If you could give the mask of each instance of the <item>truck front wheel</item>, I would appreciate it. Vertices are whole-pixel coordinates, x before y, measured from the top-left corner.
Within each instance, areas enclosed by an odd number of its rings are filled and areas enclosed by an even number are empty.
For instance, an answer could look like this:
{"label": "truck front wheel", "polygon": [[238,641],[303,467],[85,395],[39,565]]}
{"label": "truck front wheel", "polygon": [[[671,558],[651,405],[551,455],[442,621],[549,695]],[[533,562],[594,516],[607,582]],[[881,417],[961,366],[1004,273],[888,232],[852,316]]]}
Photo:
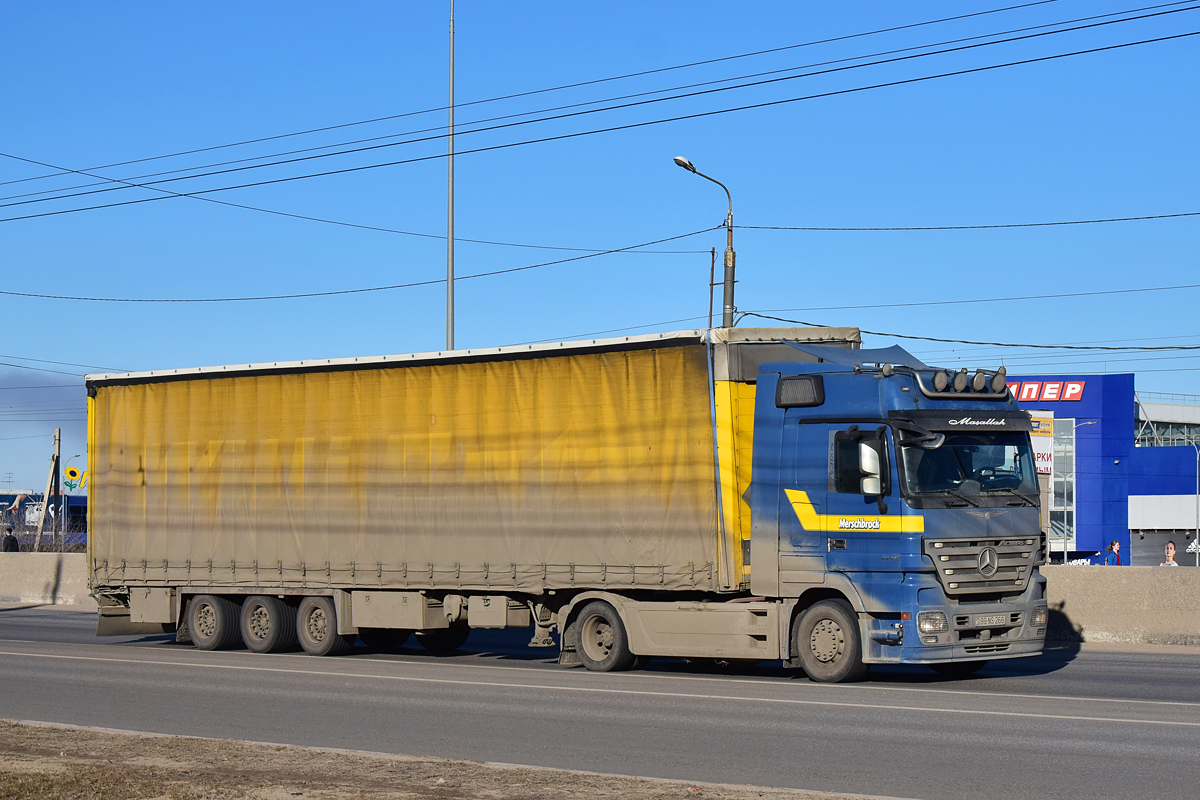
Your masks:
{"label": "truck front wheel", "polygon": [[230,649],[241,644],[239,625],[239,610],[237,604],[224,597],[211,595],[200,595],[191,599],[188,605],[188,626],[191,639],[195,646],[203,650],[213,650]]}
{"label": "truck front wheel", "polygon": [[300,604],[297,613],[297,637],[303,650],[311,655],[324,656],[341,655],[352,650],[354,637],[338,634],[335,608],[331,598],[322,596],[304,597]]}
{"label": "truck front wheel", "polygon": [[629,648],[627,634],[620,617],[612,606],[602,600],[589,603],[580,611],[576,622],[577,652],[582,663],[589,671],[620,671],[629,669],[634,665],[636,658]]}
{"label": "truck front wheel", "polygon": [[843,600],[832,599],[818,602],[798,615],[792,626],[792,649],[809,678],[818,682],[845,682],[859,680],[865,675],[868,666],[863,663],[858,621],[851,606]]}
{"label": "truck front wheel", "polygon": [[241,612],[241,636],[249,650],[256,653],[273,653],[293,649],[297,640],[296,609],[276,597],[264,596],[253,596],[244,601]]}

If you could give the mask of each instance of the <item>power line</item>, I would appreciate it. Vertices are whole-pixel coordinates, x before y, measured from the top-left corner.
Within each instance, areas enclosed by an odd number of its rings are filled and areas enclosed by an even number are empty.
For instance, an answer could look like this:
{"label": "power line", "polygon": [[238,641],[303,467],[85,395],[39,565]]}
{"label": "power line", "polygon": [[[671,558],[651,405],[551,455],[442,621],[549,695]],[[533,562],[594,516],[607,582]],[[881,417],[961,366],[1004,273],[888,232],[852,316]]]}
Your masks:
{"label": "power line", "polygon": [[[455,104],[458,109],[466,107],[656,74],[780,52],[938,24],[1050,4],[1059,0],[1038,0],[1032,2],[913,23],[738,54],[566,84]],[[447,110],[446,105],[433,108],[320,127],[166,154],[85,168],[95,170],[165,159],[264,142],[443,111]],[[0,182],[0,186],[55,177],[66,173],[57,173]]]}
{"label": "power line", "polygon": [[0,441],[11,441],[33,439],[53,438],[53,434],[42,434],[40,435],[14,437],[10,437],[0,438]]}
{"label": "power line", "polygon": [[84,384],[58,384],[54,385],[42,385],[20,386],[0,386],[0,391],[11,390],[33,390],[56,389],[84,389]]}
{"label": "power line", "polygon": [[[774,78],[664,97],[609,106],[490,126],[463,132],[459,135],[476,134],[600,113],[754,87],[845,71],[979,48],[1129,22],[1200,9],[1196,4],[1185,8],[1178,8],[1114,20],[1110,20],[1051,31],[1046,31],[939,50],[838,67],[801,74]],[[1088,50],[966,70],[851,89],[736,108],[696,114],[662,120],[631,124],[596,130],[462,151],[466,153],[484,152],[518,145],[551,141],[596,133],[640,127],[665,122],[696,118],[737,111],[773,106],[805,99],[843,94],[868,88],[898,85],[992,69],[1102,51],[1112,49],[1167,40],[1193,34],[1183,34],[1138,42],[1115,45]],[[161,184],[284,165],[419,143],[445,138],[445,133],[398,142],[394,142],[281,160],[267,163],[242,166],[136,184],[125,181],[116,181],[124,186],[103,188],[46,198],[41,198],[0,204],[0,208],[32,204],[125,190],[129,188],[155,188],[157,184]],[[441,158],[446,156],[440,153],[432,156],[289,177],[187,193],[178,193],[178,196],[194,197],[216,191],[245,188],[314,177],[321,177]],[[0,222],[96,208],[91,207],[14,218],[0,219]],[[109,204],[101,207],[133,204],[159,198],[148,198],[143,200]]]}
{"label": "power line", "polygon": [[[875,331],[859,328],[861,332],[866,334],[914,340],[1014,348],[1048,349],[1059,350],[1114,351],[1142,351],[1153,352],[1191,350],[1200,350],[1200,345],[1135,346],[1131,347],[1109,347],[1105,346],[1087,347],[1069,345],[1025,344],[932,337]],[[749,316],[811,327],[825,327],[818,323],[790,319],[754,312],[740,312],[745,316]]]}
{"label": "power line", "polygon": [[954,305],[1069,298],[1142,293],[1194,289],[1200,288],[1200,283],[1171,286],[1080,292],[986,298],[930,301],[918,301],[902,303],[886,303],[834,306],[797,308],[763,309],[763,311],[784,312],[796,312],[881,309]]}
{"label": "power line", "polygon": [[[298,214],[242,204],[186,193],[180,193],[157,187],[132,183],[121,179],[111,178],[103,178],[105,182],[121,183],[130,188],[146,188],[175,197],[187,197],[224,206],[298,219],[328,224],[403,235],[444,240],[446,235],[422,233],[373,226]],[[463,238],[456,237],[456,241],[511,247],[596,253],[605,252],[598,249],[563,247]],[[91,173],[59,166],[7,153],[0,152],[0,156],[19,161],[62,170],[66,172],[95,177],[102,177]],[[696,254],[708,251],[637,251],[641,254]],[[44,198],[48,201],[62,198]]]}
{"label": "power line", "polygon": [[[1000,69],[1180,39],[1200,35],[1200,30],[1020,60],[867,85],[733,107],[575,132],[457,151],[457,155],[487,152],[534,144],[539,144],[681,121],[711,117],[725,114],[766,108],[810,100],[826,98]],[[329,176],[415,163],[446,158],[445,154],[439,153],[425,156],[247,183],[183,193],[192,196],[281,183],[304,179]],[[152,202],[170,198],[152,197],[105,204],[4,218],[0,218],[1,223]]]}
{"label": "power line", "polygon": [[[211,298],[127,298],[55,295],[0,290],[0,295],[58,300],[121,303],[218,303],[297,299],[368,293],[441,284],[446,282],[444,278],[374,287],[276,295]],[[456,281],[513,273],[573,262],[605,255],[620,253],[644,247],[690,237],[718,229],[723,226],[714,226],[704,229],[640,244],[541,263],[460,276],[455,277]]]}
{"label": "power line", "polygon": [[18,364],[6,362],[0,362],[0,366],[57,374],[67,375],[77,377],[83,377],[85,373],[76,373]]}
{"label": "power line", "polygon": [[[831,60],[654,90],[486,118],[459,124],[459,128],[486,123],[664,93],[796,71],[806,69],[913,51],[1041,29],[1052,28],[1075,23],[1121,16],[1151,10],[1190,4],[1196,0],[1179,0],[1174,2],[1012,29]],[[29,193],[0,197],[0,201],[51,194],[59,195],[45,200],[64,199],[73,195],[62,195],[63,192],[115,183],[128,183],[150,178],[292,155],[402,137],[446,129],[445,124],[409,131],[280,152],[146,174],[120,179],[91,174],[84,170],[77,170],[34,162],[61,171],[58,175],[75,173],[97,178],[96,182]],[[202,176],[184,176],[181,180]],[[398,142],[397,146],[412,142]],[[327,154],[335,157],[343,153]]]}
{"label": "power line", "polygon": [[993,229],[1024,228],[1080,225],[1178,218],[1200,216],[1200,212],[1180,212],[1182,213],[1077,220],[1019,223],[929,226],[868,227],[792,226],[771,226],[735,225],[737,229],[822,232],[884,232],[917,231],[978,230]]}
{"label": "power line", "polygon": [[62,366],[75,366],[87,368],[104,370],[110,372],[121,372],[125,370],[95,365],[56,361],[5,354],[0,354],[0,358],[10,358],[22,361],[30,361],[40,363],[52,364]]}

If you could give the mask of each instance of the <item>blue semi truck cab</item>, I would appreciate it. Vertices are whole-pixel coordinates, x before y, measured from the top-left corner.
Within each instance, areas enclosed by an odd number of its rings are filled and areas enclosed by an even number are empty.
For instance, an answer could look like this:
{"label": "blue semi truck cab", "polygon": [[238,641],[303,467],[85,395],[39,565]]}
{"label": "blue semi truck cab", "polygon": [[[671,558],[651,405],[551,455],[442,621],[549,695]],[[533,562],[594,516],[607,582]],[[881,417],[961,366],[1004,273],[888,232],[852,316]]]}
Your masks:
{"label": "blue semi truck cab", "polygon": [[819,361],[815,363],[770,363],[760,366],[756,391],[752,477],[747,494],[751,511],[751,593],[765,598],[800,598],[790,633],[791,662],[819,681],[844,681],[860,676],[871,663],[927,664],[946,674],[970,674],[989,660],[1037,655],[1043,650],[1048,618],[1044,579],[1038,571],[1047,554],[1039,523],[1039,492],[1030,440],[1030,421],[1006,388],[1004,371],[954,372],[929,368],[902,349],[856,350],[793,344]]}

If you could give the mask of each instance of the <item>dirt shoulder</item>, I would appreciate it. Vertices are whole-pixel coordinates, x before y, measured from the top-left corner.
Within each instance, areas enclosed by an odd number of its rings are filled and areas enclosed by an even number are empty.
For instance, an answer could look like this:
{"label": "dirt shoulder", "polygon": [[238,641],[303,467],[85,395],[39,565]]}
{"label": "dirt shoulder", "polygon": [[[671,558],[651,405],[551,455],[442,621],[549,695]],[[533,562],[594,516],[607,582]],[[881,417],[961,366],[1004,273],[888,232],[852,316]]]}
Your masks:
{"label": "dirt shoulder", "polygon": [[120,732],[0,720],[0,800],[59,798],[66,800],[289,800],[300,797],[327,800],[418,798],[436,800],[550,800],[587,798],[633,800],[680,798],[720,798],[724,800],[828,800],[858,796],[657,780],[539,768],[222,740]]}

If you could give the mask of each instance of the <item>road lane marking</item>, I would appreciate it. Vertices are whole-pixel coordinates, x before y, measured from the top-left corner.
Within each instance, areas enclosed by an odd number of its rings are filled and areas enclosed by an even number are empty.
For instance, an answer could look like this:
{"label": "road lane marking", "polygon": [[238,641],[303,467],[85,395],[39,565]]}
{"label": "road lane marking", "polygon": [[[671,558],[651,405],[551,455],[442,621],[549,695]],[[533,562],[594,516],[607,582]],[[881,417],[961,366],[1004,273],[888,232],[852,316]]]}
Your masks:
{"label": "road lane marking", "polygon": [[133,659],[13,652],[0,650],[0,656],[26,658],[177,667],[330,677],[345,679],[351,678],[400,682],[548,691],[723,701],[739,703],[755,703],[934,713],[1109,723],[1118,723],[1200,728],[1200,722],[1155,720],[967,709],[951,709],[809,700],[792,698],[765,698],[681,692],[668,692],[600,687],[578,687],[543,684],[508,683],[496,681],[477,681],[392,675],[378,675],[320,670],[289,669],[257,666]]}

